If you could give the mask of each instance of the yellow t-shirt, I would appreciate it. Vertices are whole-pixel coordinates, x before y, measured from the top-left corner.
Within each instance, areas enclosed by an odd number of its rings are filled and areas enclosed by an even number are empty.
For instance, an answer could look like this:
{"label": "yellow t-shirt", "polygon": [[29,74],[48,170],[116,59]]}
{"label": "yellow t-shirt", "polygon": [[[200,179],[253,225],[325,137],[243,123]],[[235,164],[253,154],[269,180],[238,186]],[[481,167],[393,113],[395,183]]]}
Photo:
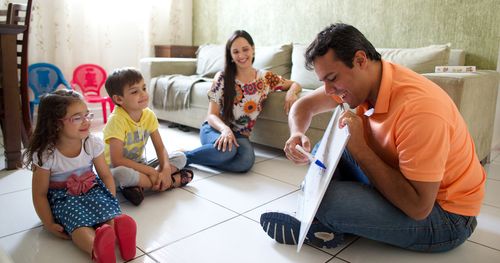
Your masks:
{"label": "yellow t-shirt", "polygon": [[461,215],[472,216],[478,215],[484,195],[486,174],[477,157],[473,140],[469,133],[465,122],[451,98],[436,84],[424,77],[402,66],[382,60],[383,69],[381,83],[374,111],[370,117],[364,116],[364,112],[368,110],[368,103],[363,103],[357,109],[357,115],[363,119],[364,135],[368,144],[387,164],[400,171],[408,180],[426,182],[441,182],[437,197],[437,201],[444,210]]}
{"label": "yellow t-shirt", "polygon": [[139,122],[136,122],[132,120],[127,112],[122,107],[116,107],[109,118],[107,123],[103,131],[103,136],[105,144],[105,154],[106,162],[110,165],[110,159],[109,138],[115,138],[121,140],[124,144],[123,155],[127,158],[139,162],[144,162],[146,161],[143,155],[146,144],[151,133],[152,133],[158,129],[159,125],[158,121],[154,112],[147,108],[143,110],[141,118]]}

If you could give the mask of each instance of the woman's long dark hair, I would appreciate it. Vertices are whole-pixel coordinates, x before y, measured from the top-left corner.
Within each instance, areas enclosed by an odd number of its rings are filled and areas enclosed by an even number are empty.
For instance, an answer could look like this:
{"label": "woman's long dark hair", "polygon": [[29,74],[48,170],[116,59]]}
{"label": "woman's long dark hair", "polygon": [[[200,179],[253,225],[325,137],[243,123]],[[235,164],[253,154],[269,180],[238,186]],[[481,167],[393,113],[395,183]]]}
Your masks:
{"label": "woman's long dark hair", "polygon": [[[254,48],[254,43],[252,38],[249,33],[243,30],[236,30],[228,40],[226,44],[225,53],[225,66],[223,74],[224,80],[223,102],[222,119],[228,125],[234,118],[233,113],[233,109],[235,93],[235,87],[236,69],[237,71],[236,65],[231,56],[231,47],[233,43],[237,38],[241,37],[247,40],[250,45]],[[252,63],[254,62],[256,56],[253,56]]]}
{"label": "woman's long dark hair", "polygon": [[42,166],[42,155],[47,151],[49,155],[54,152],[56,143],[59,138],[59,133],[63,128],[64,123],[60,120],[65,117],[68,107],[75,102],[83,100],[82,96],[77,92],[70,90],[57,90],[57,91],[44,95],[41,97],[38,109],[38,115],[35,129],[32,136],[29,144],[23,154],[23,160],[26,167],[30,168],[33,161],[33,154],[37,153],[38,163],[35,165]]}

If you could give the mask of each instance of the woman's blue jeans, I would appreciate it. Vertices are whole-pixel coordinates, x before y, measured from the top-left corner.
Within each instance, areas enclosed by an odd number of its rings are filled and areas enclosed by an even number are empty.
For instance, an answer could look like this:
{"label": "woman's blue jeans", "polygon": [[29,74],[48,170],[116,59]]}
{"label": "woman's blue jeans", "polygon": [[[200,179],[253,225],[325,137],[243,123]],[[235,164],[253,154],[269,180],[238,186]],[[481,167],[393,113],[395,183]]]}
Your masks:
{"label": "woman's blue jeans", "polygon": [[437,201],[429,216],[425,219],[417,221],[409,217],[383,197],[370,183],[368,179],[347,150],[343,154],[317,213],[316,218],[335,233],[348,233],[390,244],[399,247],[416,251],[435,252],[440,252],[452,249],[463,243],[473,232],[477,223],[475,216],[464,216],[448,212],[442,209]]}
{"label": "woman's blue jeans", "polygon": [[240,147],[233,146],[232,150],[230,152],[227,148],[225,152],[214,147],[215,142],[221,133],[209,125],[208,122],[204,122],[200,130],[200,139],[202,146],[191,151],[185,152],[187,159],[187,165],[192,164],[199,164],[208,166],[231,172],[248,172],[252,167],[255,160],[255,155],[253,147],[251,143],[247,137],[237,133],[234,134]]}

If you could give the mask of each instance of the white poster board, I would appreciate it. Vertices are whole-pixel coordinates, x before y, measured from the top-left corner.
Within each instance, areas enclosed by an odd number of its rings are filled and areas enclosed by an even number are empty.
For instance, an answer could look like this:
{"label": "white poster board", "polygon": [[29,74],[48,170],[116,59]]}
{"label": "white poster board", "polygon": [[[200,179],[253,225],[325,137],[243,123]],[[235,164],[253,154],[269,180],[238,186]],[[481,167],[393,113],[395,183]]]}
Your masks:
{"label": "white poster board", "polygon": [[339,127],[339,120],[344,108],[339,106],[334,112],[327,128],[324,134],[315,156],[326,165],[326,169],[322,169],[314,163],[310,164],[309,168],[301,187],[301,191],[299,191],[297,217],[301,222],[297,252],[299,252],[303,244],[308,231],[331,180],[334,172],[341,157],[350,135],[347,125],[341,129]]}

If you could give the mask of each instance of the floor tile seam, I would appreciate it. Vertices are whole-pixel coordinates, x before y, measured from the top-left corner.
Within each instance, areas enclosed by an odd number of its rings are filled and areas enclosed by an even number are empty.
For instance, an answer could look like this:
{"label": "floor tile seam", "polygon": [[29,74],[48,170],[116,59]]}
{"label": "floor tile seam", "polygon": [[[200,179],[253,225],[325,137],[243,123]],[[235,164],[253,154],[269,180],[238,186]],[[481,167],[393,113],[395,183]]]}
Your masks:
{"label": "floor tile seam", "polygon": [[238,212],[224,206],[223,205],[209,199],[207,199],[207,198],[190,191],[188,189],[180,188],[181,189],[190,193],[196,196],[197,197],[201,198],[214,204],[236,214],[236,215],[240,215],[242,214]]}
{"label": "floor tile seam", "polygon": [[488,204],[484,203],[482,205],[494,208],[500,209],[500,207]]}
{"label": "floor tile seam", "polygon": [[481,246],[485,247],[489,249],[496,250],[494,251],[500,252],[500,249],[496,248],[480,243],[479,242],[468,239],[467,241]]}
{"label": "floor tile seam", "polygon": [[[151,254],[164,248],[173,244],[181,241],[188,238],[198,234],[202,232],[222,224],[241,216],[241,215],[238,214],[217,223],[204,228],[199,230],[195,232],[177,239],[167,243],[167,244],[161,246],[150,251],[146,253],[148,256],[153,257]],[[142,248],[141,251],[144,251]]]}
{"label": "floor tile seam", "polygon": [[152,260],[157,263],[161,263],[161,262],[147,253],[142,249],[140,247],[136,245],[136,249],[137,249],[143,253],[142,255],[134,257],[132,260],[133,260],[143,257],[148,257]]}
{"label": "floor tile seam", "polygon": [[498,181],[500,181],[500,177],[499,179],[495,178],[487,178],[487,180]]}
{"label": "floor tile seam", "polygon": [[24,232],[28,231],[41,227],[43,227],[43,225],[42,224],[26,229],[22,230],[12,233],[2,236],[0,236],[0,240],[1,239],[14,235]]}
{"label": "floor tile seam", "polygon": [[264,176],[268,178],[270,178],[277,181],[293,186],[298,188],[296,189],[299,189],[299,186],[296,185],[285,181],[281,180],[278,179],[264,174],[260,172],[258,172],[254,170],[251,171],[259,175]]}
{"label": "floor tile seam", "polygon": [[20,192],[27,190],[29,190],[33,188],[31,187],[27,187],[29,188],[25,188],[16,190],[10,192],[0,193],[0,197],[4,195],[15,193]]}
{"label": "floor tile seam", "polygon": [[[308,244],[304,244],[311,247],[324,252],[328,254],[333,256],[334,258],[336,257],[343,251],[347,248],[351,246],[354,243],[360,239],[359,235],[358,237],[357,235],[352,241],[345,245],[345,246],[335,253],[331,253],[327,251],[325,251],[317,247]],[[347,260],[343,259],[341,259],[345,261]]]}
{"label": "floor tile seam", "polygon": [[499,206],[492,204],[484,202],[483,203],[482,205],[488,206],[500,209],[500,206]]}
{"label": "floor tile seam", "polygon": [[331,258],[329,262],[334,259],[336,259],[346,263],[352,263],[349,261],[347,261],[341,258],[337,257],[333,257],[332,260]]}
{"label": "floor tile seam", "polygon": [[[289,195],[291,195],[296,192],[300,190],[298,189],[291,192],[285,194],[281,196],[275,198],[262,204],[258,206],[241,213],[240,215],[241,215],[253,221],[256,221],[254,220],[248,216],[245,215],[245,214],[257,209],[266,205],[277,200],[285,197]],[[259,223],[261,222],[256,222]]]}

